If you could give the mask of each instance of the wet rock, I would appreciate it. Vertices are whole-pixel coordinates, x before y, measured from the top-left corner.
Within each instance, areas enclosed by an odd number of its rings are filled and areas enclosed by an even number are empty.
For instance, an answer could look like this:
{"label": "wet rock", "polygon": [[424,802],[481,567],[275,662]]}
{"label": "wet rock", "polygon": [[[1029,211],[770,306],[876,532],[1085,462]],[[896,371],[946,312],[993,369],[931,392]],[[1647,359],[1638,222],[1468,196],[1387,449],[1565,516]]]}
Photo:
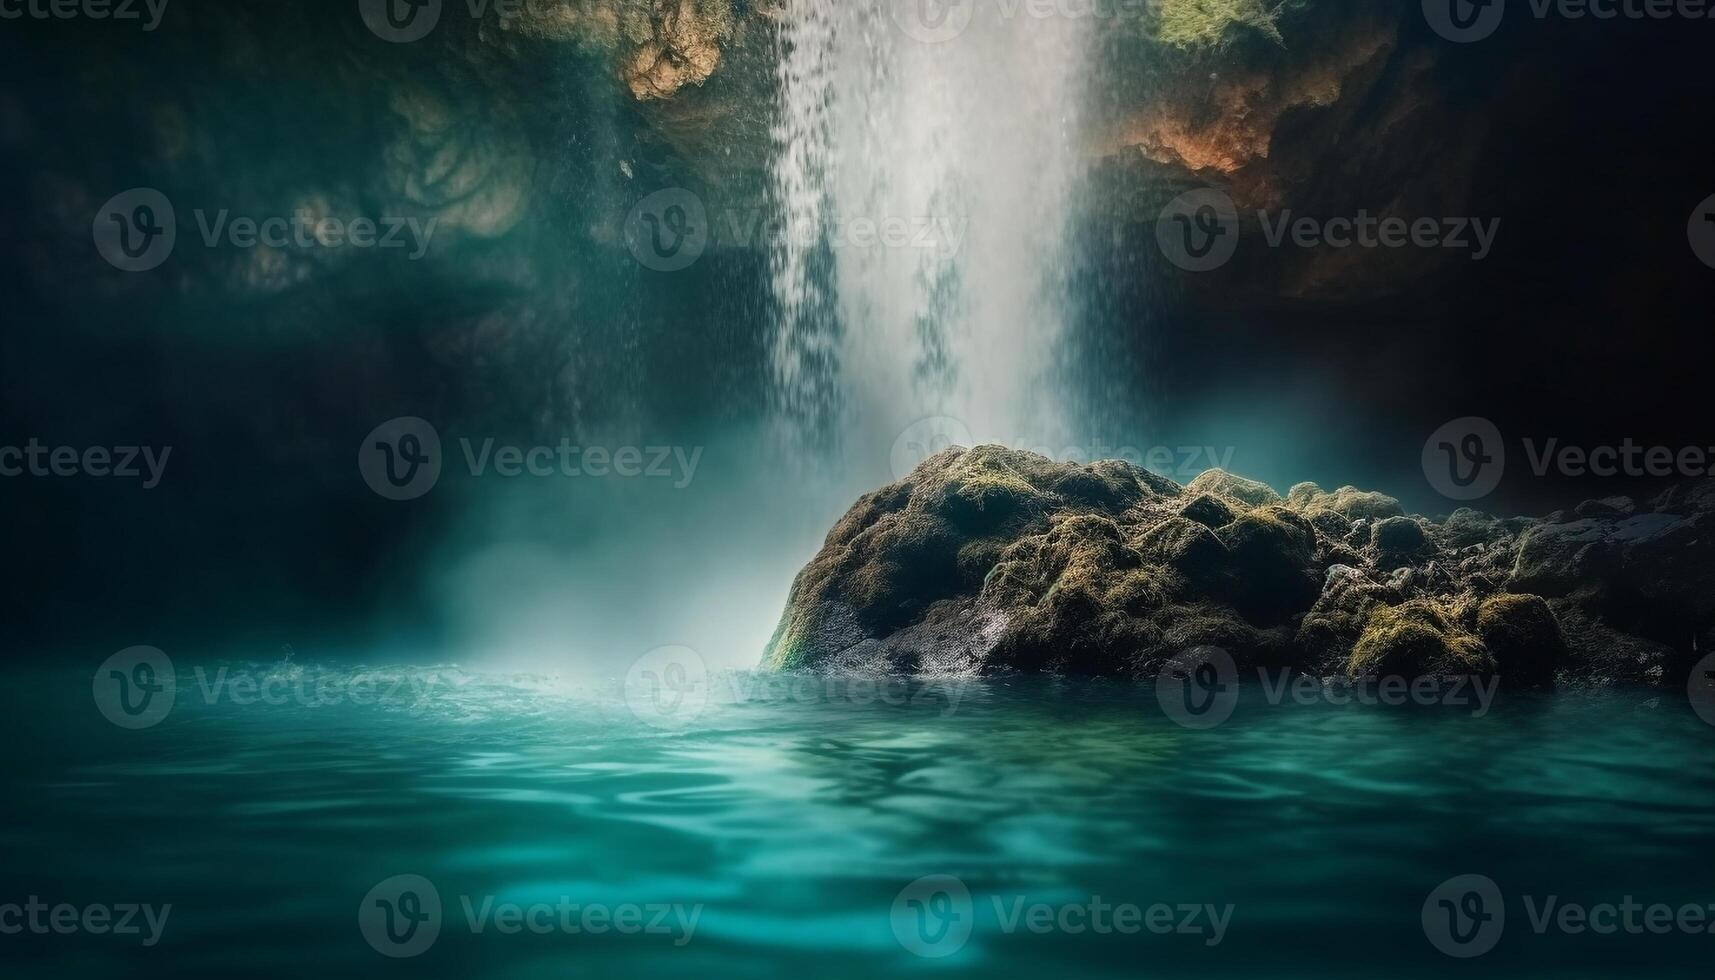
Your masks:
{"label": "wet rock", "polygon": [[1451,547],[1461,548],[1492,543],[1505,535],[1505,531],[1494,518],[1469,508],[1459,508],[1442,525],[1443,540]]}
{"label": "wet rock", "polygon": [[1397,499],[1380,493],[1361,491],[1348,485],[1332,493],[1304,493],[1290,503],[1299,511],[1312,517],[1319,513],[1332,513],[1351,521],[1363,520],[1378,521],[1405,515],[1404,509]]}
{"label": "wet rock", "polygon": [[1375,608],[1396,600],[1396,593],[1371,579],[1359,568],[1346,565],[1334,565],[1328,569],[1321,594],[1300,625],[1296,640],[1309,656],[1311,667],[1321,673],[1331,673],[1344,666],[1343,662],[1361,635]]}
{"label": "wet rock", "polygon": [[1604,518],[1628,516],[1636,512],[1636,505],[1632,498],[1624,496],[1614,496],[1595,500],[1587,500],[1574,507],[1574,513],[1581,518]]}
{"label": "wet rock", "polygon": [[1699,625],[1715,619],[1715,514],[1700,513],[1686,520],[1660,514],[1642,515],[1617,523],[1611,531],[1610,540],[1619,548],[1619,577],[1649,605],[1663,611],[1677,611]]}
{"label": "wet rock", "polygon": [[1353,677],[1402,677],[1476,675],[1491,675],[1497,669],[1493,657],[1480,640],[1459,627],[1447,606],[1432,600],[1421,599],[1409,601],[1397,607],[1379,607],[1374,609],[1349,661],[1348,670]]}
{"label": "wet rock", "polygon": [[1166,519],[1147,532],[1137,541],[1137,549],[1143,556],[1173,569],[1185,577],[1190,582],[1206,588],[1213,586],[1230,563],[1231,558],[1228,548],[1219,537],[1204,524],[1178,517]]}
{"label": "wet rock", "polygon": [[1352,534],[1352,522],[1343,516],[1331,510],[1317,510],[1306,516],[1320,537],[1336,541],[1343,541]]}
{"label": "wet rock", "polygon": [[1414,520],[1404,517],[1392,517],[1376,523],[1371,529],[1371,544],[1378,552],[1390,557],[1409,558],[1423,553],[1429,546],[1429,541],[1421,525]]}
{"label": "wet rock", "polygon": [[1186,504],[1180,513],[1186,518],[1212,529],[1219,529],[1231,523],[1235,517],[1232,510],[1218,498],[1208,493],[1199,493]]}
{"label": "wet rock", "polygon": [[1715,478],[1706,478],[1701,480],[1683,482],[1665,491],[1650,502],[1650,509],[1654,511],[1685,514],[1715,511]]}
{"label": "wet rock", "polygon": [[1234,475],[1220,469],[1211,469],[1194,478],[1186,489],[1193,494],[1209,493],[1249,507],[1259,507],[1284,502],[1279,494],[1266,484]]}
{"label": "wet rock", "polygon": [[1522,537],[1509,585],[1516,591],[1537,593],[1546,596],[1563,596],[1576,589],[1604,586],[1617,566],[1617,559],[1604,527],[1599,521],[1587,519],[1566,523],[1545,523],[1526,532]]}
{"label": "wet rock", "polygon": [[1272,624],[1295,610],[1302,610],[1316,596],[1319,583],[1312,569],[1315,539],[1309,524],[1282,507],[1260,508],[1240,517],[1219,533],[1231,556],[1231,593],[1235,606],[1256,622]]}
{"label": "wet rock", "polygon": [[[989,446],[940,452],[904,480],[864,496],[832,529],[822,550],[800,574],[764,662],[769,667],[983,673],[1026,671],[1147,678],[1170,656],[1200,644],[1224,647],[1242,664],[1367,675],[1494,674],[1521,686],[1630,680],[1670,684],[1676,662],[1672,647],[1628,628],[1689,637],[1715,630],[1715,531],[1707,514],[1652,513],[1584,519],[1559,525],[1459,511],[1440,523],[1391,513],[1397,501],[1348,488],[1331,495],[1301,483],[1284,499],[1262,484],[1213,470],[1186,488],[1123,463],[1059,464],[1033,454]],[[1349,520],[1341,510],[1372,515]]]}
{"label": "wet rock", "polygon": [[1556,672],[1569,657],[1569,648],[1558,621],[1546,601],[1535,595],[1509,595],[1494,596],[1479,605],[1476,622],[1476,635],[1495,658],[1500,675],[1508,684],[1536,687],[1553,686]]}

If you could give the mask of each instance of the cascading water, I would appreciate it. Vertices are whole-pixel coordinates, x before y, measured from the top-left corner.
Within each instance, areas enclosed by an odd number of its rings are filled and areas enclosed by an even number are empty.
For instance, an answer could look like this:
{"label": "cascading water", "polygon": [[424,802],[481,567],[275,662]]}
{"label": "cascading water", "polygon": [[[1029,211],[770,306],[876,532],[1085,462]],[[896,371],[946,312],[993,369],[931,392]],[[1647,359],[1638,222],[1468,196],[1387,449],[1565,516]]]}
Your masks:
{"label": "cascading water", "polygon": [[799,436],[861,464],[890,456],[897,471],[901,439],[931,452],[937,439],[993,441],[1032,446],[1064,445],[1068,421],[1055,382],[1067,320],[1068,224],[1080,175],[1080,125],[1088,20],[1065,15],[1033,16],[1028,5],[997,0],[791,0],[782,29],[779,75],[783,103],[775,132],[774,188],[787,232],[776,245],[771,272],[779,319],[773,352],[778,414]]}

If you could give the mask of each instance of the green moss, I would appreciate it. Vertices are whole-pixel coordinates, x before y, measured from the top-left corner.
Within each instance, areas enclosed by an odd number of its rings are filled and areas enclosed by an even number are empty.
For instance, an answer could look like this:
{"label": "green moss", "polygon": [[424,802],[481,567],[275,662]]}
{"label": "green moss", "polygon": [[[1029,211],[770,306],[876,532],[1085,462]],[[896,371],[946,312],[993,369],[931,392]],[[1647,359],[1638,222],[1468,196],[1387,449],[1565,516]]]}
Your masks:
{"label": "green moss", "polygon": [[1281,503],[1283,498],[1267,484],[1237,476],[1220,469],[1210,469],[1199,475],[1187,485],[1187,491],[1193,494],[1208,493],[1242,505],[1238,508],[1267,506]]}
{"label": "green moss", "polygon": [[1331,493],[1321,491],[1312,484],[1301,484],[1294,487],[1288,497],[1288,505],[1308,517],[1326,513],[1333,513],[1349,521],[1364,519],[1375,521],[1404,516],[1405,512],[1399,500],[1381,493],[1361,491],[1351,486],[1345,486]]}
{"label": "green moss", "polygon": [[1552,686],[1557,668],[1569,654],[1567,642],[1557,619],[1545,600],[1535,595],[1502,594],[1485,600],[1479,608],[1476,623],[1477,634],[1496,657],[1502,678],[1527,686]]}
{"label": "green moss", "polygon": [[1261,0],[1162,0],[1153,33],[1160,42],[1183,49],[1209,48],[1218,46],[1227,41],[1232,30],[1240,27],[1254,29],[1278,43],[1285,43],[1277,24],[1279,8],[1270,8]]}
{"label": "green moss", "polygon": [[1135,541],[1134,546],[1146,559],[1172,568],[1194,586],[1206,589],[1215,582],[1227,565],[1227,548],[1207,526],[1181,516],[1163,520]]}
{"label": "green moss", "polygon": [[1240,611],[1253,621],[1265,626],[1306,610],[1315,600],[1320,588],[1313,571],[1315,539],[1313,530],[1299,516],[1279,507],[1263,507],[1242,515],[1217,534],[1229,551],[1232,600]]}
{"label": "green moss", "polygon": [[1489,675],[1495,673],[1494,658],[1480,640],[1458,627],[1452,614],[1444,605],[1420,598],[1396,607],[1381,606],[1374,609],[1365,630],[1355,646],[1348,664],[1348,672],[1355,677],[1406,677],[1468,675]]}

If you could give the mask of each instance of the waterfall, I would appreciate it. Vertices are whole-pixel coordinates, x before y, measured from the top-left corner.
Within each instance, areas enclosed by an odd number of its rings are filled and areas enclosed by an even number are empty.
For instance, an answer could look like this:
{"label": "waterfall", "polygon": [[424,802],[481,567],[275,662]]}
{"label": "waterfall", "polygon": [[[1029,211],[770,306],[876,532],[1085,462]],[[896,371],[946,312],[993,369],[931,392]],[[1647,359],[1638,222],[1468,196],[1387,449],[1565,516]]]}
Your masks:
{"label": "waterfall", "polygon": [[1068,317],[1068,224],[1080,174],[1080,123],[1089,19],[1008,0],[789,0],[781,27],[778,77],[782,102],[774,131],[773,189],[783,225],[770,262],[777,318],[772,351],[776,414],[805,445],[831,449],[859,466],[890,457],[897,472],[903,445],[918,458],[941,440],[1060,446],[1069,435],[1066,405],[1055,384]]}

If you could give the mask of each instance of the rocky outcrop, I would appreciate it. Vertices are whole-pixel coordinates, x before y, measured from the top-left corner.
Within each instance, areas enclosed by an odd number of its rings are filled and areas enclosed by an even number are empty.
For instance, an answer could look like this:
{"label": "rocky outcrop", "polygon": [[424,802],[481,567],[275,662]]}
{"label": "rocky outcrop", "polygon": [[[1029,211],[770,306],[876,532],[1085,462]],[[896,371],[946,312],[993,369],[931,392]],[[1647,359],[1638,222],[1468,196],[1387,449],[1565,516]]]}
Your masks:
{"label": "rocky outcrop", "polygon": [[1267,485],[1213,469],[1184,486],[1122,462],[1056,463],[1031,453],[988,446],[943,451],[901,481],[864,496],[832,530],[822,550],[800,574],[765,659],[768,667],[982,674],[1018,671],[1130,677],[1151,676],[1170,656],[1192,647],[1215,644],[1247,663],[1357,676],[1482,675],[1525,688],[1577,682],[1636,681],[1667,683],[1684,676],[1697,637],[1706,645],[1715,616],[1710,600],[1715,496],[1703,489],[1678,487],[1635,515],[1623,508],[1565,523],[1493,519],[1465,508],[1439,520],[1405,514],[1395,499],[1346,487],[1330,493],[1303,483],[1283,497]]}

